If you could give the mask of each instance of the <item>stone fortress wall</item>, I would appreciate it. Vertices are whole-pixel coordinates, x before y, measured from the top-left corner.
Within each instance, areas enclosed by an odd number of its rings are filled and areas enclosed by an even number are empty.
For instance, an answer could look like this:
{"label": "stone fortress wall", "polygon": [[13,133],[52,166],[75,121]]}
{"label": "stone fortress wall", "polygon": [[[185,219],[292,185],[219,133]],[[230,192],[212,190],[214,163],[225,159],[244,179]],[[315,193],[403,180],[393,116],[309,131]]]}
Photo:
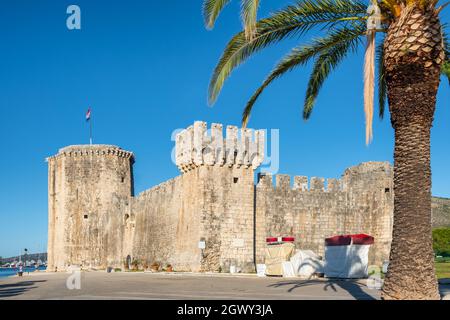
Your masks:
{"label": "stone fortress wall", "polygon": [[276,175],[274,187],[271,175],[261,176],[257,185],[256,210],[257,230],[257,262],[264,262],[265,237],[272,235],[293,235],[296,239],[296,247],[311,249],[320,255],[324,255],[324,238],[335,235],[366,233],[375,237],[375,244],[371,249],[369,258],[372,264],[380,265],[383,261],[388,259],[391,239],[392,227],[393,198],[392,193],[392,171],[388,162],[367,162],[346,170],[341,179],[327,179],[327,187],[324,178],[312,177],[308,188],[308,178],[303,176],[296,176],[291,187],[290,177],[286,175]]}
{"label": "stone fortress wall", "polygon": [[327,179],[326,187],[324,178],[311,178],[303,177],[294,177],[292,184],[288,175],[275,175],[275,186],[270,175],[259,175],[256,185],[254,172],[264,159],[265,138],[263,130],[240,129],[229,125],[224,136],[222,124],[212,124],[210,131],[204,122],[197,121],[176,136],[176,163],[182,174],[135,196],[133,192],[133,154],[115,146],[103,145],[72,146],[61,149],[57,155],[49,158],[49,216],[48,271],[65,270],[73,264],[88,268],[125,267],[133,260],[138,261],[142,267],[156,262],[162,265],[170,264],[178,271],[199,271],[228,272],[230,265],[236,265],[243,271],[255,271],[255,263],[263,262],[263,251],[266,236],[295,236],[297,248],[310,249],[323,254],[325,237],[347,233],[367,233],[375,236],[375,244],[371,251],[370,262],[378,265],[388,258],[392,227],[393,196],[392,191],[392,167],[386,162],[368,162],[346,170],[341,179]]}
{"label": "stone fortress wall", "polygon": [[[183,174],[143,193],[134,198],[132,210],[135,215],[135,232],[132,241],[133,245],[132,253],[133,257],[147,264],[157,261],[165,264],[169,263],[177,270],[202,271],[227,271],[231,264],[239,265],[244,270],[249,271],[254,269],[254,170],[263,162],[264,132],[247,129],[240,130],[234,126],[228,126],[224,137],[222,124],[212,124],[208,133],[206,123],[198,121],[176,136],[176,164]],[[205,248],[199,248],[199,242],[205,242]]]}

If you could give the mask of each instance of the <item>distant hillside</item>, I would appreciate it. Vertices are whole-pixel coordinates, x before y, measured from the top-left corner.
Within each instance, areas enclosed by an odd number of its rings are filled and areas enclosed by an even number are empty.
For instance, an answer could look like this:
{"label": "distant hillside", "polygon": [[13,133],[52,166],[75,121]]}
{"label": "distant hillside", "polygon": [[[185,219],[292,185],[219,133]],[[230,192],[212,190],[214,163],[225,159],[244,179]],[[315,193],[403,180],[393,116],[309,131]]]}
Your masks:
{"label": "distant hillside", "polygon": [[446,198],[442,198],[434,197],[432,200],[432,222],[433,228],[440,227],[450,227],[450,199]]}
{"label": "distant hillside", "polygon": [[[28,254],[27,253],[26,258],[28,261],[33,260],[37,261],[39,259],[42,261],[47,261],[47,253],[35,253],[33,254]],[[16,257],[2,258],[1,262],[2,264],[14,262],[12,261],[19,261],[19,256],[14,256]],[[22,261],[26,260],[25,259],[25,257],[23,254],[22,256]]]}

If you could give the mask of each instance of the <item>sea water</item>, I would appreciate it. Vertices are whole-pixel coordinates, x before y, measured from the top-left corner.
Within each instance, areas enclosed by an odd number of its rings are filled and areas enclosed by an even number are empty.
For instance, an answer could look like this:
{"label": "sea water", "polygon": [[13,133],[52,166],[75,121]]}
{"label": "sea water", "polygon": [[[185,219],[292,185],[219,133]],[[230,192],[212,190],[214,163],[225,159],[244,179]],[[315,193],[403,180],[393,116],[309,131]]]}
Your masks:
{"label": "sea water", "polygon": [[[12,276],[17,274],[18,272],[18,268],[0,268],[0,279],[6,277]],[[37,270],[46,270],[46,267],[44,266],[36,268],[34,267],[24,267],[23,270],[25,276],[28,272],[33,272]]]}

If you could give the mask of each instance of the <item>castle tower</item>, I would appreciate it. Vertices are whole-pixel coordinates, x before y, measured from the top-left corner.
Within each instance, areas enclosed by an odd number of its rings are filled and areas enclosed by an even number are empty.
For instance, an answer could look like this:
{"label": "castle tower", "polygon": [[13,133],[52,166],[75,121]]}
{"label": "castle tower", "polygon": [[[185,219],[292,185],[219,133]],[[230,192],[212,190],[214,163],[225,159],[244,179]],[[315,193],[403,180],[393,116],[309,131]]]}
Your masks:
{"label": "castle tower", "polygon": [[[176,164],[182,173],[182,178],[186,185],[190,185],[196,190],[195,201],[199,218],[199,226],[196,230],[199,243],[203,243],[203,247],[200,257],[200,271],[228,271],[232,265],[244,271],[251,271],[255,269],[254,234],[254,199],[255,195],[254,184],[254,170],[263,162],[265,142],[263,130],[239,129],[234,126],[227,126],[225,138],[223,134],[223,126],[219,124],[212,124],[209,133],[205,122],[198,121],[180,133],[176,136]],[[182,201],[190,201],[188,198]]]}
{"label": "castle tower", "polygon": [[124,214],[128,211],[129,201],[133,191],[133,174],[132,167],[134,160],[133,154],[116,146],[108,145],[77,145],[60,149],[57,155],[48,158],[49,217],[48,240],[48,271],[64,270],[71,265],[77,265],[86,268],[92,267],[99,268],[110,266],[120,266]]}

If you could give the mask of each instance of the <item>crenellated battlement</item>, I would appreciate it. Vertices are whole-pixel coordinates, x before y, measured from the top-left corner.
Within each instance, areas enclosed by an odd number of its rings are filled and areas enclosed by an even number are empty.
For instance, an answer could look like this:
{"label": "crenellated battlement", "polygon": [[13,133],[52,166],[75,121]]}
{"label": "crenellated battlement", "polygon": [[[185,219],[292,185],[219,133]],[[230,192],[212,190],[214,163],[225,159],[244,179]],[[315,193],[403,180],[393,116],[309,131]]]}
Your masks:
{"label": "crenellated battlement", "polygon": [[212,166],[216,165],[223,166],[239,166],[251,167],[255,169],[263,162],[264,158],[265,137],[264,130],[256,130],[245,128],[240,129],[235,126],[227,126],[225,139],[223,135],[223,125],[215,123],[211,124],[210,132],[208,133],[206,122],[197,121],[192,125],[176,135],[176,164],[182,173],[187,172],[197,167],[204,165]]}
{"label": "crenellated battlement", "polygon": [[269,174],[259,174],[257,183],[257,187],[262,188],[271,188],[283,190],[290,189],[294,191],[305,192],[309,191],[314,192],[337,192],[341,191],[346,192],[362,192],[372,190],[383,190],[388,193],[392,188],[392,170],[389,162],[366,162],[349,168],[345,170],[340,179],[332,178],[327,179],[320,177],[294,176],[292,186],[291,185],[291,178],[289,175],[279,174],[275,175],[275,185],[273,182],[273,176]]}
{"label": "crenellated battlement", "polygon": [[291,176],[283,174],[279,174],[275,175],[275,186],[273,183],[273,176],[269,174],[259,174],[258,179],[257,188],[272,188],[284,190],[291,190],[301,192],[334,192],[343,191],[343,185],[341,179],[332,178],[326,179],[326,186],[325,183],[325,178],[317,177],[311,177],[309,180],[307,176],[293,176],[293,184],[291,187]]}
{"label": "crenellated battlement", "polygon": [[134,153],[124,150],[117,146],[111,145],[74,145],[63,148],[59,150],[58,154],[47,158],[47,161],[60,157],[79,157],[97,155],[97,156],[108,155],[113,155],[119,157],[130,159],[134,162]]}

